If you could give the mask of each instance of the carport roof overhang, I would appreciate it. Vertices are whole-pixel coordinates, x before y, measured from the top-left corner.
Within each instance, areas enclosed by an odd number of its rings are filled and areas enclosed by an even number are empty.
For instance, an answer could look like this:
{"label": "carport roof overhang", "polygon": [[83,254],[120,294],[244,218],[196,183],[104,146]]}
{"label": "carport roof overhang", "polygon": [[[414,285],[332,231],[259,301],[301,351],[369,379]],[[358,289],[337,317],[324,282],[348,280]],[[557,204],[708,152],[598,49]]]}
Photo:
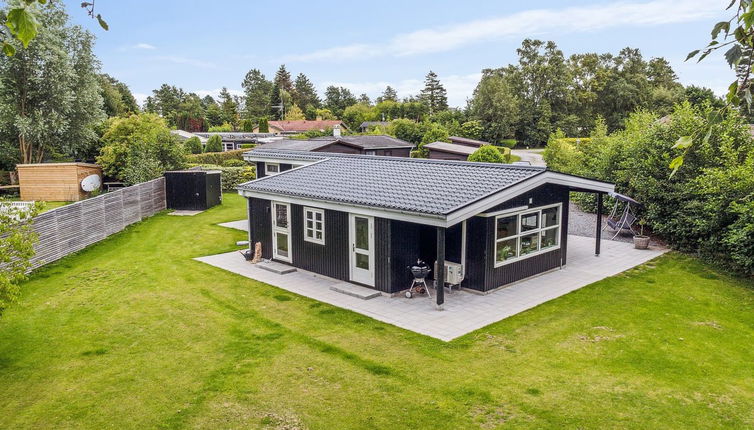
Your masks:
{"label": "carport roof overhang", "polygon": [[466,203],[445,214],[435,214],[398,210],[390,208],[338,201],[329,200],[276,192],[269,192],[239,188],[239,194],[248,198],[257,198],[334,210],[364,215],[409,222],[439,227],[450,227],[474,216],[482,214],[489,209],[543,185],[552,184],[566,187],[572,191],[596,193],[610,193],[615,191],[614,184],[572,175],[549,171],[546,170],[527,179],[489,194],[481,198]]}

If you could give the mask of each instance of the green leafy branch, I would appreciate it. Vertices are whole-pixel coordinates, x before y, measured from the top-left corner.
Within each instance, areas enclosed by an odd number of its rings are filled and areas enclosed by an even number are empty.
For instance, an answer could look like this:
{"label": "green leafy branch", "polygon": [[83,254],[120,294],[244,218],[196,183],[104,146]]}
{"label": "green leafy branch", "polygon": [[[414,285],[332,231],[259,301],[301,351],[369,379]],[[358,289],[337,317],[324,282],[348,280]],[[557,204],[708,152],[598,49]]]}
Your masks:
{"label": "green leafy branch", "polygon": [[[26,48],[33,39],[37,36],[38,32],[39,23],[37,19],[38,10],[38,6],[47,4],[47,0],[23,0],[20,5],[10,9],[7,14],[2,14],[0,18],[4,21],[5,25],[0,32],[0,36],[2,39],[2,51],[8,56],[13,56],[16,52],[16,48],[10,41],[11,38],[18,40]],[[97,19],[100,26],[107,31],[109,27],[100,14],[95,14],[94,7],[94,0],[90,2],[82,2],[81,7],[85,9],[90,17]]]}
{"label": "green leafy branch", "polygon": [[731,10],[735,7],[735,13],[729,20],[716,23],[711,32],[711,40],[705,48],[692,51],[688,54],[686,61],[698,56],[697,62],[704,60],[708,55],[727,46],[724,56],[730,67],[736,71],[737,79],[730,84],[726,97],[727,105],[719,110],[710,112],[708,119],[708,129],[693,135],[680,137],[671,148],[679,149],[683,152],[673,159],[669,166],[672,170],[671,178],[683,164],[686,156],[700,137],[703,143],[707,143],[711,137],[712,127],[721,120],[725,109],[737,108],[743,104],[750,110],[753,103],[751,83],[751,75],[754,58],[754,5],[751,0],[732,0],[725,10]]}

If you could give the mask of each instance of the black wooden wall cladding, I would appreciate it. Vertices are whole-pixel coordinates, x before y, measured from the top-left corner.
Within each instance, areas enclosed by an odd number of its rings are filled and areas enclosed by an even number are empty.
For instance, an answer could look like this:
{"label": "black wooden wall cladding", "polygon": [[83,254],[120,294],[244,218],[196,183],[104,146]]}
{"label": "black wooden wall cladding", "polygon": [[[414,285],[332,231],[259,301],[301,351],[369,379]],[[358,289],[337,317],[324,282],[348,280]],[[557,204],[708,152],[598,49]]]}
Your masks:
{"label": "black wooden wall cladding", "polygon": [[249,198],[249,205],[250,235],[253,250],[253,244],[259,241],[262,245],[262,257],[266,259],[272,258],[272,248],[271,203],[269,200],[254,198]]}
{"label": "black wooden wall cladding", "polygon": [[[555,250],[495,268],[495,217],[484,218],[484,228],[486,232],[486,244],[484,264],[484,275],[474,274],[477,280],[483,277],[483,284],[474,283],[469,285],[470,288],[476,288],[482,284],[485,291],[492,289],[559,267],[566,262],[569,190],[563,186],[548,184],[539,187],[487,211],[490,212],[522,206],[528,206],[532,208],[557,203],[562,203],[562,214],[560,236],[560,248]],[[476,265],[475,270],[480,269]]]}
{"label": "black wooden wall cladding", "polygon": [[341,280],[349,280],[349,250],[348,213],[330,210],[324,210],[325,220],[324,224],[325,236],[325,244],[318,244],[304,240],[303,205],[291,204],[291,213],[292,257],[292,265],[310,271]]}

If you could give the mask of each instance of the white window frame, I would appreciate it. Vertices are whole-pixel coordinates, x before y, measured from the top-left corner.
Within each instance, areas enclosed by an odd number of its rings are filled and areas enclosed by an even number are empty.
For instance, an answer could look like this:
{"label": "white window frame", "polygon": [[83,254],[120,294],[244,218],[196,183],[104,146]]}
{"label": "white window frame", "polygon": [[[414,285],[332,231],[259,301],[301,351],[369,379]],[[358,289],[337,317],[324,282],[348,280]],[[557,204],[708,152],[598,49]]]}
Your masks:
{"label": "white window frame", "polygon": [[[324,209],[309,207],[304,207],[303,212],[304,212],[303,221],[303,233],[305,241],[322,245],[325,245],[325,213]],[[321,230],[321,239],[316,239],[316,232]],[[307,223],[310,219],[313,224],[312,229],[308,228]],[[316,214],[321,214],[321,221],[316,221]],[[317,222],[321,223],[320,230],[316,226]],[[307,235],[310,230],[312,232],[312,236]],[[307,217],[312,213],[312,218]]]}
{"label": "white window frame", "polygon": [[[280,164],[278,163],[271,163],[265,162],[265,175],[267,176],[271,176],[276,175],[280,173]],[[276,166],[277,168],[277,172],[270,172],[269,169],[270,166]]]}
{"label": "white window frame", "polygon": [[[557,243],[553,246],[542,249],[542,236],[545,231],[556,229],[562,229],[562,203],[558,203],[539,207],[529,208],[518,211],[502,214],[495,216],[494,227],[494,232],[495,238],[493,251],[494,265],[495,268],[519,261],[545,253],[560,249],[561,243],[562,230],[559,230],[556,239]],[[499,242],[508,241],[515,239],[517,253],[520,253],[520,241],[522,236],[528,236],[534,234],[539,234],[539,239],[537,245],[537,251],[531,252],[523,256],[519,255],[502,261],[497,261],[497,245]],[[497,237],[497,225],[500,218],[516,217],[517,234],[500,238]],[[521,229],[521,216],[538,213],[538,228],[522,232]],[[558,215],[557,224],[552,226],[543,227],[543,216],[542,212],[553,207],[558,207]]]}

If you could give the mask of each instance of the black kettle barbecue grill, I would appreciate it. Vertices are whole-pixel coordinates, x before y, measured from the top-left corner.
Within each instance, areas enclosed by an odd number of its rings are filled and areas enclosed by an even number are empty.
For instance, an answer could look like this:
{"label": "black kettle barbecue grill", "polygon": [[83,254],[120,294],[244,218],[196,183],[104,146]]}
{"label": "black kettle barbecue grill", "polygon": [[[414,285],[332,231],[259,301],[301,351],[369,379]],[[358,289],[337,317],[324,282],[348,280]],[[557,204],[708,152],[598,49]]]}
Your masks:
{"label": "black kettle barbecue grill", "polygon": [[419,258],[414,266],[407,266],[413,276],[413,280],[409,289],[405,293],[406,298],[412,298],[414,294],[423,294],[425,293],[431,298],[430,292],[426,282],[426,278],[430,272],[429,266],[425,262],[420,259]]}

